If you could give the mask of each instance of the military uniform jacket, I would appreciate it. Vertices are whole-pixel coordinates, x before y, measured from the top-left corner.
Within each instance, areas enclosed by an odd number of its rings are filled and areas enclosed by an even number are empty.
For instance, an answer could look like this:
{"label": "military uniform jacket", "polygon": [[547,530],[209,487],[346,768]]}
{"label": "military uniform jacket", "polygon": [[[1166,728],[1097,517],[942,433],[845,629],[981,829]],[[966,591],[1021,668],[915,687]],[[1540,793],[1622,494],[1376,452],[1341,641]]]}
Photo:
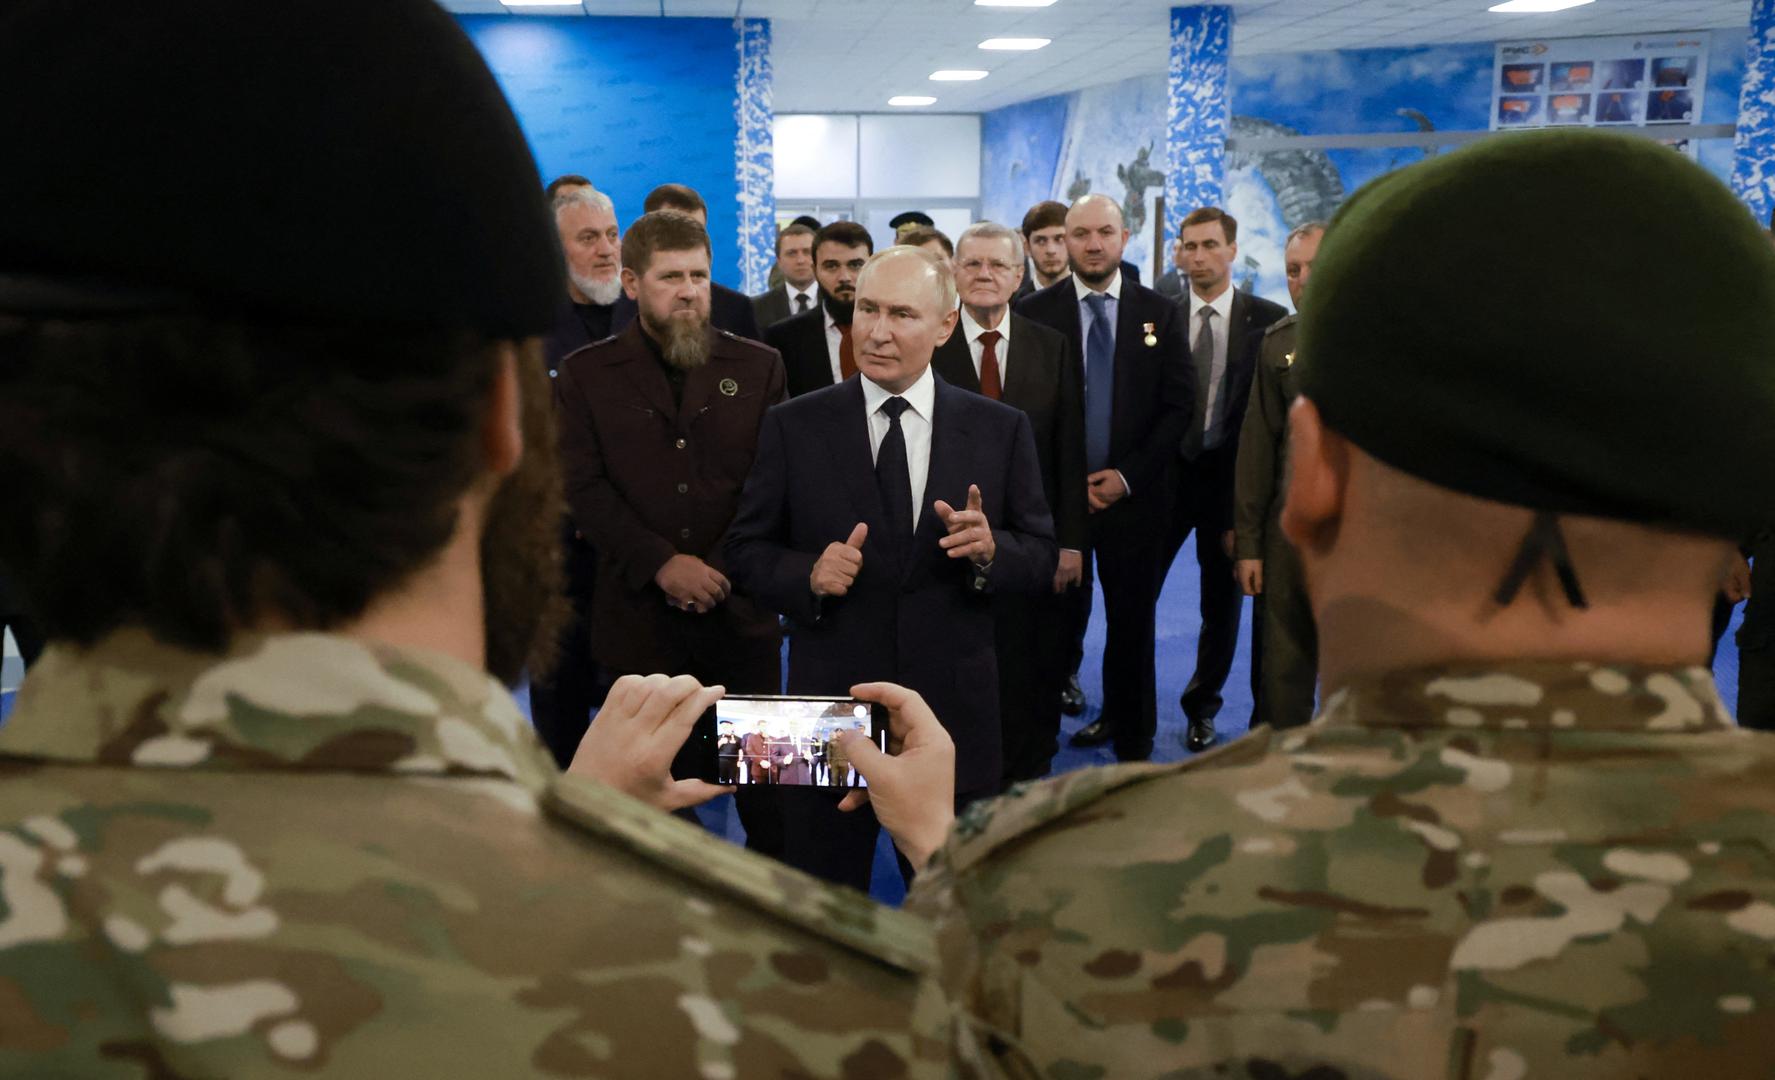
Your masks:
{"label": "military uniform jacket", "polygon": [[0,1076],[687,1077],[947,1075],[947,1017],[927,977],[930,935],[924,924],[750,854],[594,783],[560,777],[508,695],[486,675],[448,658],[311,633],[245,640],[226,658],[183,653],[126,630],[84,652],[53,646],[27,679],[0,739]]}
{"label": "military uniform jacket", "polygon": [[722,542],[752,464],[764,413],[784,397],[784,368],[774,349],[715,330],[709,362],[686,375],[681,406],[636,321],[621,333],[566,357],[556,380],[565,486],[574,521],[600,552],[591,618],[593,655],[615,670],[652,671],[675,658],[660,655],[670,621],[688,618],[723,621],[737,635],[766,636],[778,633],[776,618],[743,596],[733,595],[710,614],[685,615],[668,606],[666,594],[653,582],[656,572],[676,553],[690,554],[725,572]]}
{"label": "military uniform jacket", "polygon": [[1286,441],[1288,411],[1299,391],[1295,365],[1298,315],[1288,315],[1267,329],[1259,353],[1238,447],[1234,487],[1235,559],[1264,559],[1285,494]]}
{"label": "military uniform jacket", "polygon": [[1311,727],[1255,734],[1183,764],[1082,771],[1020,791],[970,812],[914,887],[907,906],[936,918],[948,992],[1046,1077],[1177,1076],[1471,1078],[1767,1077],[1775,1056],[1775,737],[1736,728],[1705,670],[1527,663],[1404,671],[1339,688]]}

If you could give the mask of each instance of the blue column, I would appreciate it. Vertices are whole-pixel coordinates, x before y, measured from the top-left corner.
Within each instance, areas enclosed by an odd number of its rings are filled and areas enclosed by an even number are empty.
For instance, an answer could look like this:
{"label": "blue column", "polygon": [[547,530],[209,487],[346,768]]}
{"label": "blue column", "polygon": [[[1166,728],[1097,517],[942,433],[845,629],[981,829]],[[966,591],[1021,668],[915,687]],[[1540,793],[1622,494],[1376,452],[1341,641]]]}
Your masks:
{"label": "blue column", "polygon": [[1205,5],[1170,9],[1169,103],[1166,141],[1169,158],[1164,229],[1167,246],[1180,230],[1182,218],[1194,208],[1222,203],[1229,114],[1228,89],[1232,12],[1229,6]]}
{"label": "blue column", "polygon": [[1734,153],[1733,187],[1762,224],[1768,225],[1770,210],[1775,207],[1775,0],[1752,0],[1746,68],[1740,99]]}
{"label": "blue column", "polygon": [[763,19],[738,19],[735,26],[739,61],[736,85],[737,138],[735,150],[739,205],[739,242],[742,288],[750,294],[764,291],[775,254],[774,152],[773,145],[773,74],[770,21]]}

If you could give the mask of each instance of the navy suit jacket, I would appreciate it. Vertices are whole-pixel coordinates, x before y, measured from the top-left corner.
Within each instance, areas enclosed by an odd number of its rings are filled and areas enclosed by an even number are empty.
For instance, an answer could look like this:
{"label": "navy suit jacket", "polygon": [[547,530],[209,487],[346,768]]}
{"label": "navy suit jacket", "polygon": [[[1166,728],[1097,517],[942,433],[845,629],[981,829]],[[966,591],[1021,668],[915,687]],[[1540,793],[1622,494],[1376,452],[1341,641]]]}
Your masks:
{"label": "navy suit jacket", "polygon": [[[766,416],[752,468],[725,540],[728,572],[737,589],[794,620],[789,657],[788,694],[843,695],[856,683],[886,680],[908,686],[922,695],[956,742],[958,793],[996,791],[1002,772],[992,593],[1050,590],[1058,553],[1029,420],[1021,411],[936,380],[929,468],[920,517],[906,565],[900,566],[880,544],[884,520],[875,475],[860,377],[776,405]],[[982,590],[969,560],[949,558],[937,543],[946,532],[932,505],[937,499],[962,508],[970,484],[979,486],[998,549]],[[828,545],[845,541],[859,521],[869,526],[860,574],[844,597],[815,598],[809,574]]]}
{"label": "navy suit jacket", "polygon": [[[1121,471],[1132,494],[1109,510],[1149,529],[1161,528],[1170,510],[1170,489],[1183,436],[1193,412],[1195,381],[1184,329],[1187,318],[1176,302],[1124,278],[1117,306],[1114,401],[1112,407],[1110,467]],[[1082,359],[1085,353],[1075,282],[1069,277],[1016,303],[1015,312],[1064,334]],[[1153,344],[1147,345],[1146,325],[1151,324]]]}

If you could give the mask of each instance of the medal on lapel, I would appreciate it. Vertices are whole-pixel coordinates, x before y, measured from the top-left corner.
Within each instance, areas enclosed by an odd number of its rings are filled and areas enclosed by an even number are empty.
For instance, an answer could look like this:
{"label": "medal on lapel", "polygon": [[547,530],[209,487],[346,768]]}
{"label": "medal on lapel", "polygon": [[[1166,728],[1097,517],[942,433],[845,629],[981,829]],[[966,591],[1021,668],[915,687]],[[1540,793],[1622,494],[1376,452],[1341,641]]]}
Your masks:
{"label": "medal on lapel", "polygon": [[1285,368],[1291,368],[1295,360],[1295,353],[1291,351],[1284,356],[1284,364]]}
{"label": "medal on lapel", "polygon": [[717,387],[722,395],[730,397],[736,396],[739,388],[737,381],[731,378],[723,378]]}
{"label": "medal on lapel", "polygon": [[1144,344],[1149,347],[1157,346],[1158,340],[1156,336],[1154,323],[1149,322],[1143,324],[1144,336]]}

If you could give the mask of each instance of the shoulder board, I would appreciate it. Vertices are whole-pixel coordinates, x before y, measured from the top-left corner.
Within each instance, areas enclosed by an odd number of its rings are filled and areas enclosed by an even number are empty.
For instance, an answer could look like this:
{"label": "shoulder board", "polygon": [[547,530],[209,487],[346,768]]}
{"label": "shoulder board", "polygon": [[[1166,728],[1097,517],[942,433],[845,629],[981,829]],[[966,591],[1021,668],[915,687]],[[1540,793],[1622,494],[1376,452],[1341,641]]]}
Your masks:
{"label": "shoulder board", "polygon": [[1275,333],[1286,328],[1291,328],[1298,322],[1298,315],[1294,313],[1290,313],[1268,327],[1265,332],[1265,337]]}
{"label": "shoulder board", "polygon": [[1134,764],[1087,768],[1036,783],[1014,785],[1004,796],[972,805],[957,821],[950,838],[938,856],[950,872],[962,872],[987,859],[999,849],[1073,814],[1089,813],[1088,808],[1116,791],[1142,783],[1208,768],[1242,764],[1265,753],[1271,742],[1268,733],[1254,733],[1183,761],[1166,765]]}
{"label": "shoulder board", "polygon": [[759,911],[890,966],[917,973],[934,970],[936,958],[931,927],[916,916],[882,906],[856,890],[826,884],[802,872],[749,851],[604,786],[578,779],[562,776],[543,798],[547,811],[586,832],[596,834],[636,853],[640,858],[752,906]]}

